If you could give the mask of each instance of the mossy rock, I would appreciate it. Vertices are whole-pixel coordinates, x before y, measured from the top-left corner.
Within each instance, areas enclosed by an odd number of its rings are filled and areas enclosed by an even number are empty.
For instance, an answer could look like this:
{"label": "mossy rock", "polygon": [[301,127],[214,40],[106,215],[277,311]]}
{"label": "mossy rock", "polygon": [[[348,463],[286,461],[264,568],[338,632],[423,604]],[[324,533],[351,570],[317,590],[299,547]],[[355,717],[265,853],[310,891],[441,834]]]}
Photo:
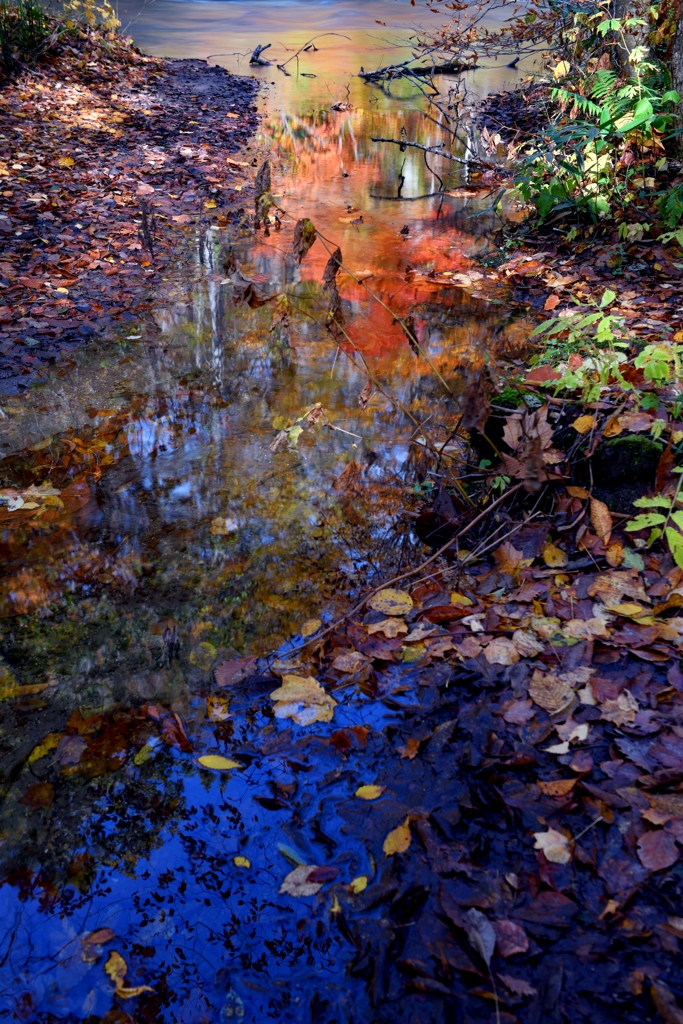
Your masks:
{"label": "mossy rock", "polygon": [[[593,494],[608,505],[611,510],[627,514],[633,512],[633,501],[654,490],[657,469],[664,445],[645,435],[628,435],[605,441],[600,445],[591,459],[593,486]],[[582,468],[580,483],[586,486],[591,482],[587,462]]]}

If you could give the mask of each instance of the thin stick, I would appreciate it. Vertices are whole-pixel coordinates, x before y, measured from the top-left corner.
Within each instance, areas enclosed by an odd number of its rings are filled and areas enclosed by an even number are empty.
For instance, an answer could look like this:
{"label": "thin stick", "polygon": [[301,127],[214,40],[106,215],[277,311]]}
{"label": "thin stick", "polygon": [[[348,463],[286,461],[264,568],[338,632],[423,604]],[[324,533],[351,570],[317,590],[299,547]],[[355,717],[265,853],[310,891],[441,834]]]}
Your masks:
{"label": "thin stick", "polygon": [[277,65],[278,69],[283,70],[289,62],[295,59],[298,55],[309,47],[315,40],[324,36],[338,36],[350,41],[350,37],[337,32],[325,32],[327,33],[322,33],[315,36],[311,39],[298,50],[286,61],[282,64]]}

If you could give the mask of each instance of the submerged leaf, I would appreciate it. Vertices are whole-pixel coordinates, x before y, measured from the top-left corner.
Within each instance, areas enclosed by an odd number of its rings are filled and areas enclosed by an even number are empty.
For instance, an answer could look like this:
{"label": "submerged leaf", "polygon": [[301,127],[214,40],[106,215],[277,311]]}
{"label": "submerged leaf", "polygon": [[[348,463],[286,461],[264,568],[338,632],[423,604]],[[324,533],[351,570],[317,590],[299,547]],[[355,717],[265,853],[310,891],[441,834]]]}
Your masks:
{"label": "submerged leaf", "polygon": [[225,771],[242,767],[242,765],[228,758],[218,755],[203,755],[197,759],[199,764],[203,767],[214,770]]}

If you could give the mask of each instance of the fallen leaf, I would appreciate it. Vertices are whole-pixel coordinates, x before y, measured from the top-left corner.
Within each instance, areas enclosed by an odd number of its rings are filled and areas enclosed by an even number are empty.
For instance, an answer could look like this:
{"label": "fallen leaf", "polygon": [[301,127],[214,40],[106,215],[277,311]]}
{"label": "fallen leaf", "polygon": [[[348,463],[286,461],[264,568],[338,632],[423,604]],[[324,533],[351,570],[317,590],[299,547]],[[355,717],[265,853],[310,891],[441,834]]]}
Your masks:
{"label": "fallen leaf", "polygon": [[369,624],[367,628],[368,634],[382,633],[387,638],[392,639],[404,634],[408,634],[408,626],[402,618],[389,617],[377,623]]}
{"label": "fallen leaf", "polygon": [[492,924],[482,912],[474,908],[470,908],[464,916],[465,925],[470,943],[478,951],[488,968],[495,950],[496,940],[496,933]]}
{"label": "fallen leaf", "polygon": [[355,792],[355,796],[361,799],[370,801],[378,799],[385,791],[386,787],[372,784],[368,785],[361,785]]}
{"label": "fallen leaf", "polygon": [[406,616],[413,608],[414,604],[412,598],[407,592],[390,589],[385,589],[374,595],[370,599],[368,603],[373,610],[384,614],[388,616]]}
{"label": "fallen leaf", "polygon": [[683,1024],[683,1011],[678,1005],[675,997],[673,993],[666,984],[660,981],[652,982],[651,991],[652,1000],[658,1012],[666,1024]]}
{"label": "fallen leaf", "polygon": [[492,553],[500,572],[514,575],[517,571],[526,562],[523,552],[516,549],[510,541],[506,541]]}
{"label": "fallen leaf", "polygon": [[600,705],[600,709],[601,715],[604,720],[612,722],[618,726],[631,725],[635,722],[635,718],[639,708],[638,702],[633,696],[627,688],[614,700],[607,700]]}
{"label": "fallen leaf", "polygon": [[551,542],[549,542],[544,547],[542,551],[542,557],[544,562],[548,567],[557,568],[565,567],[568,563],[568,556],[566,552]]}
{"label": "fallen leaf", "polygon": [[571,485],[573,486],[567,486],[567,492],[570,496],[585,500],[589,498],[590,494],[585,488],[577,486]]}
{"label": "fallen leaf", "polygon": [[318,869],[316,865],[300,865],[288,874],[283,881],[279,890],[279,894],[287,894],[297,898],[312,896],[318,893],[322,887],[323,882],[309,881],[309,876]]}
{"label": "fallen leaf", "polygon": [[574,695],[573,687],[566,681],[550,673],[542,673],[537,668],[534,672],[529,689],[529,695],[532,700],[550,714],[556,713],[569,705]]}
{"label": "fallen leaf", "polygon": [[61,733],[49,733],[32,751],[28,758],[27,763],[31,764],[44,757],[49,753],[56,749],[63,734]]}
{"label": "fallen leaf", "polygon": [[613,526],[613,522],[612,517],[606,504],[598,499],[591,497],[590,502],[590,515],[591,523],[596,534],[601,541],[606,545],[609,543],[609,539]]}
{"label": "fallen leaf", "polygon": [[544,651],[545,645],[538,640],[532,632],[525,630],[515,630],[512,636],[512,642],[516,649],[522,657],[527,657],[532,658],[536,657]]}
{"label": "fallen leaf", "polygon": [[368,658],[360,652],[355,651],[338,654],[332,664],[334,670],[346,673],[353,673],[360,670],[369,664]]}
{"label": "fallen leaf", "polygon": [[504,720],[509,724],[524,725],[534,717],[535,713],[531,700],[513,700],[508,706],[503,715]]}
{"label": "fallen leaf", "polygon": [[647,832],[638,839],[638,857],[645,868],[650,871],[658,871],[672,866],[679,858],[679,852],[674,838],[662,830]]}
{"label": "fallen leaf", "polygon": [[537,990],[533,986],[523,979],[518,979],[506,974],[498,974],[498,976],[508,989],[516,995],[524,997],[530,997],[537,994]]}
{"label": "fallen leaf", "polygon": [[596,426],[596,418],[591,415],[582,415],[575,420],[572,424],[573,428],[580,434],[586,434]]}
{"label": "fallen leaf", "polygon": [[538,785],[542,792],[546,795],[554,797],[562,797],[567,795],[573,789],[579,778],[572,779],[568,779],[552,781],[538,781]]}
{"label": "fallen leaf", "polygon": [[356,895],[361,893],[367,888],[368,880],[368,876],[358,876],[351,881],[349,885],[350,890]]}
{"label": "fallen leaf", "polygon": [[516,954],[528,952],[529,944],[528,938],[522,926],[514,922],[507,920],[498,920],[493,922],[493,926],[496,936],[498,951],[502,957],[507,958]]}
{"label": "fallen leaf", "polygon": [[45,808],[50,807],[54,801],[55,797],[55,790],[53,785],[48,782],[41,782],[29,787],[24,795],[21,797],[20,802],[26,805],[32,809]]}
{"label": "fallen leaf", "polygon": [[240,867],[247,869],[251,867],[251,863],[247,857],[241,856],[233,856],[233,862],[235,866]]}
{"label": "fallen leaf", "polygon": [[317,619],[310,619],[303,624],[300,630],[300,635],[306,638],[314,635],[321,628],[322,624],[321,620]]}
{"label": "fallen leaf", "polygon": [[411,841],[410,818],[406,817],[405,822],[394,829],[386,835],[383,845],[383,851],[386,856],[392,856],[398,853],[404,852],[409,848]]}
{"label": "fallen leaf", "polygon": [[488,644],[484,651],[484,656],[489,664],[494,664],[508,666],[513,664],[520,660],[520,655],[518,650],[514,643],[506,638],[500,637],[493,640]]}
{"label": "fallen leaf", "polygon": [[473,602],[470,598],[457,592],[452,592],[450,596],[450,603],[455,605],[468,606],[472,606]]}
{"label": "fallen leaf", "polygon": [[566,864],[570,862],[571,858],[571,852],[568,840],[564,834],[552,828],[545,832],[534,833],[534,837],[536,841],[534,848],[542,850],[547,860],[553,863],[560,864]]}
{"label": "fallen leaf", "polygon": [[277,718],[291,718],[299,725],[309,725],[318,721],[326,722],[332,720],[337,703],[314,678],[288,674],[283,676],[283,685],[269,695],[275,703],[274,713]]}
{"label": "fallen leaf", "polygon": [[204,755],[197,758],[198,763],[203,767],[214,770],[225,771],[242,767],[242,765],[228,758],[218,755]]}
{"label": "fallen leaf", "polygon": [[555,309],[559,304],[561,300],[558,295],[550,295],[546,300],[543,308],[547,311],[551,311]]}
{"label": "fallen leaf", "polygon": [[404,745],[400,745],[397,749],[400,754],[402,759],[407,759],[411,760],[415,758],[419,751],[420,741],[412,737],[408,739]]}
{"label": "fallen leaf", "polygon": [[103,927],[87,934],[81,941],[83,944],[98,945],[106,943],[115,938],[115,933],[111,928]]}
{"label": "fallen leaf", "polygon": [[612,542],[607,548],[605,557],[609,565],[616,568],[624,562],[625,556],[625,550],[622,542],[617,540]]}
{"label": "fallen leaf", "polygon": [[210,721],[220,722],[228,720],[231,716],[229,710],[229,698],[216,694],[212,694],[207,697],[207,716]]}
{"label": "fallen leaf", "polygon": [[117,951],[111,951],[104,967],[107,974],[115,984],[116,995],[124,999],[133,998],[138,996],[144,992],[153,992],[155,989],[145,985],[128,988],[124,986],[124,979],[128,968],[125,960]]}

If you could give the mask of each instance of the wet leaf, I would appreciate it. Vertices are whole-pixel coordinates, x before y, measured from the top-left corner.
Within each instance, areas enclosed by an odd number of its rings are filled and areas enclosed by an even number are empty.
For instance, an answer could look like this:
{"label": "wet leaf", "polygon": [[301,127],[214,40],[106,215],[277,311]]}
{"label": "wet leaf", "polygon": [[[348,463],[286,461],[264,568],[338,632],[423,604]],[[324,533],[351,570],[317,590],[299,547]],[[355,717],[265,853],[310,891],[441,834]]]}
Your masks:
{"label": "wet leaf", "polygon": [[398,826],[390,832],[385,838],[383,845],[383,851],[386,856],[392,856],[398,853],[403,853],[409,848],[411,841],[410,818],[406,817],[404,823]]}
{"label": "wet leaf", "polygon": [[355,878],[350,882],[349,887],[352,892],[357,895],[364,891],[367,887],[368,883],[368,877],[363,875]]}
{"label": "wet leaf", "polygon": [[354,673],[361,670],[369,664],[368,658],[360,652],[356,651],[338,654],[332,664],[332,669],[345,673]]}
{"label": "wet leaf", "polygon": [[395,637],[408,633],[408,626],[402,618],[389,617],[380,622],[367,625],[367,629],[369,636],[379,632],[389,639],[397,638]]}
{"label": "wet leaf", "polygon": [[666,1024],[683,1024],[683,1010],[679,1006],[673,993],[669,987],[662,981],[652,982],[651,991],[652,1000],[658,1012]]}
{"label": "wet leaf", "polygon": [[56,749],[63,734],[61,733],[49,733],[32,751],[27,760],[28,765],[34,763],[44,757],[52,751]]}
{"label": "wet leaf", "polygon": [[569,841],[564,834],[554,829],[550,829],[546,832],[533,833],[536,841],[534,848],[542,850],[547,860],[552,863],[561,864],[566,864],[570,862],[571,858],[571,853]]}
{"label": "wet leaf", "polygon": [[247,869],[251,868],[251,863],[247,857],[237,855],[233,857],[233,862],[235,866],[240,867]]}
{"label": "wet leaf", "polygon": [[361,799],[370,801],[378,799],[385,791],[386,787],[373,784],[360,786],[355,792],[355,795]]}
{"label": "wet leaf", "polygon": [[529,948],[529,942],[523,927],[517,923],[507,920],[498,920],[493,922],[494,931],[496,935],[498,950],[501,956],[505,958],[521,953],[525,953]]}
{"label": "wet leaf", "polygon": [[470,943],[478,952],[489,968],[495,950],[496,942],[496,933],[493,926],[486,916],[475,908],[470,908],[464,916],[465,925]]}
{"label": "wet leaf", "polygon": [[297,263],[301,264],[301,262],[315,242],[317,237],[317,232],[312,222],[307,218],[302,218],[296,222],[293,237],[293,253]]}
{"label": "wet leaf", "polygon": [[299,633],[305,638],[312,636],[320,630],[322,623],[320,619],[310,619],[303,623]]}
{"label": "wet leaf", "polygon": [[384,614],[388,616],[404,616],[408,614],[412,611],[414,605],[411,597],[407,592],[390,589],[386,589],[374,595],[370,599],[368,603],[373,610]]}
{"label": "wet leaf", "polygon": [[532,632],[525,630],[515,630],[512,637],[512,642],[516,649],[522,657],[535,658],[544,651],[545,645],[538,640]]}
{"label": "wet leaf", "polygon": [[544,673],[535,669],[529,689],[529,695],[532,700],[550,714],[556,713],[569,705],[574,695],[573,687],[566,681],[550,673]]}
{"label": "wet leaf", "polygon": [[400,754],[402,759],[406,759],[413,760],[418,754],[420,745],[420,741],[417,738],[409,737],[404,745],[399,745],[397,749]]}
{"label": "wet leaf", "polygon": [[269,695],[275,703],[274,713],[277,718],[291,718],[299,725],[309,725],[318,721],[326,722],[332,720],[337,703],[320,685],[314,678],[289,674],[283,676],[282,686]]}
{"label": "wet leaf", "polygon": [[207,697],[207,716],[210,721],[220,722],[228,720],[231,716],[229,709],[229,698],[216,694],[212,694]]}
{"label": "wet leaf", "polygon": [[82,943],[94,945],[104,944],[115,938],[115,933],[111,928],[105,927],[89,933],[82,939]]}
{"label": "wet leaf", "polygon": [[127,964],[123,957],[116,951],[112,951],[109,955],[108,959],[104,967],[105,971],[114,983],[117,996],[124,999],[134,998],[145,992],[153,992],[154,989],[146,985],[127,988],[124,984],[124,979],[127,973]]}
{"label": "wet leaf", "polygon": [[493,552],[493,556],[498,566],[500,572],[514,575],[522,565],[526,562],[523,552],[516,549],[510,541],[506,541],[497,549]]}
{"label": "wet leaf", "polygon": [[222,756],[209,754],[198,757],[197,761],[201,766],[211,770],[226,771],[243,767],[238,762]]}
{"label": "wet leaf", "polygon": [[317,894],[322,887],[323,882],[319,882],[309,881],[309,876],[318,869],[316,865],[300,865],[288,874],[283,881],[279,890],[280,894],[286,894],[298,898],[308,897]]}

